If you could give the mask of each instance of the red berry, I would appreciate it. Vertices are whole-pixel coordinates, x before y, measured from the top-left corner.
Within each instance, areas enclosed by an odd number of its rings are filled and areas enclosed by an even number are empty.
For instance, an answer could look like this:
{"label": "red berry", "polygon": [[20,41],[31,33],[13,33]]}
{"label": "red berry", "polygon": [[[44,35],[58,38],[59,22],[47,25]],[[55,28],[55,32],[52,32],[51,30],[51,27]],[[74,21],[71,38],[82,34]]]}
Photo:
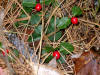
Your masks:
{"label": "red berry", "polygon": [[9,51],[10,50],[6,49],[6,52],[9,53]]}
{"label": "red berry", "polygon": [[72,17],[71,20],[72,24],[78,24],[78,18],[74,17]]}
{"label": "red berry", "polygon": [[37,3],[35,7],[36,12],[37,11],[40,11],[42,7],[40,3]]}
{"label": "red berry", "polygon": [[54,51],[53,54],[54,58],[56,55],[56,59],[59,59],[60,57],[60,53],[58,51]]}
{"label": "red berry", "polygon": [[5,52],[3,50],[2,52],[3,56],[5,56]]}
{"label": "red berry", "polygon": [[[3,50],[2,52],[3,56],[5,56],[5,52]],[[6,49],[6,52],[9,53],[9,51],[10,50]]]}

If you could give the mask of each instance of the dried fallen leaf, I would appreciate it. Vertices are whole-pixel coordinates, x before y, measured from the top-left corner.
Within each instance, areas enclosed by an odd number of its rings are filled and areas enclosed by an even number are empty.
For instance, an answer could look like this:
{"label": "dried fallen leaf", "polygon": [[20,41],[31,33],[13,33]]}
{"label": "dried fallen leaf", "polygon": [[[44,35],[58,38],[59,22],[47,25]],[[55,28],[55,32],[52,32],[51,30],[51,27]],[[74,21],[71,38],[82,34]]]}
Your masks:
{"label": "dried fallen leaf", "polygon": [[100,75],[100,63],[99,65],[100,61],[100,56],[95,50],[91,48],[91,50],[87,52],[84,52],[81,54],[82,55],[77,58],[73,58],[74,63],[75,65],[74,69],[75,75]]}

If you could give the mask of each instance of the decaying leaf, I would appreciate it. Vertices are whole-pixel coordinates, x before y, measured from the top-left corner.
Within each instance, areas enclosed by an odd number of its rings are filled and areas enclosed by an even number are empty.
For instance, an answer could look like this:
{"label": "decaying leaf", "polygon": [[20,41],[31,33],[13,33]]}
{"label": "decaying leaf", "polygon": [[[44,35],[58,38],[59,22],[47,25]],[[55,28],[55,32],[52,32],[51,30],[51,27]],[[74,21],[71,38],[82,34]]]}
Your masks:
{"label": "decaying leaf", "polygon": [[96,52],[92,47],[91,50],[87,52],[83,52],[77,59],[76,57],[74,58],[73,59],[75,66],[74,70],[75,74],[76,75],[100,75],[100,63],[99,65],[100,61],[100,54],[99,56],[98,52]]}

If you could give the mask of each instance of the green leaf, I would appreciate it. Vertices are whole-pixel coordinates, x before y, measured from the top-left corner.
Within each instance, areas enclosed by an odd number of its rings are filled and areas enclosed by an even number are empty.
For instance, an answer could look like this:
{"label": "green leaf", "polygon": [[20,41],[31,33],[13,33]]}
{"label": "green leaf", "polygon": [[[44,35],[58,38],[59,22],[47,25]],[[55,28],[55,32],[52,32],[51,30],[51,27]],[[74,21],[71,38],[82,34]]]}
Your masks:
{"label": "green leaf", "polygon": [[[53,16],[50,21],[50,25],[54,28],[55,26],[55,17]],[[59,22],[59,18],[57,16],[56,18],[56,24],[60,23]]]}
{"label": "green leaf", "polygon": [[24,9],[27,13],[31,13],[33,8],[29,7],[23,7]]}
{"label": "green leaf", "polygon": [[35,27],[35,33],[40,34],[41,34],[42,25],[37,25],[39,26]]}
{"label": "green leaf", "polygon": [[[61,56],[59,60],[56,61],[59,62],[60,60],[61,64],[67,63],[64,61],[65,57],[64,55],[63,57]],[[63,58],[64,56],[64,60]]]}
{"label": "green leaf", "polygon": [[48,34],[52,32],[54,32],[54,24],[51,23],[54,23],[54,19],[52,18],[51,17],[50,23],[49,27],[48,25],[47,34]]}
{"label": "green leaf", "polygon": [[[37,3],[36,0],[23,0],[23,4],[22,2],[24,8],[25,7],[31,7],[31,8],[35,7]],[[41,5],[43,3],[45,3],[45,5],[49,5],[53,0],[47,0],[43,1],[45,0],[40,0]]]}
{"label": "green leaf", "polygon": [[58,46],[54,49],[57,50],[61,49],[60,48],[60,46]]}
{"label": "green leaf", "polygon": [[23,7],[32,7],[32,9],[35,2],[36,4],[36,0],[23,0],[23,4],[22,2]]}
{"label": "green leaf", "polygon": [[[32,35],[33,36],[29,36],[28,41],[29,42],[31,42],[35,41],[40,40],[41,36],[41,34],[38,34],[34,32]],[[32,40],[33,38],[33,41]]]}
{"label": "green leaf", "polygon": [[71,23],[71,19],[67,17],[64,17],[60,19],[58,24],[57,25],[58,28],[60,29],[64,29],[68,27]]}
{"label": "green leaf", "polygon": [[[50,21],[50,25],[48,26],[47,33],[45,34],[47,34],[51,33],[55,31],[55,22],[56,22],[56,24],[60,23],[59,22],[59,18],[56,18],[56,21],[55,21],[55,17],[53,16]],[[61,38],[62,34],[62,32],[60,31],[58,32],[57,32],[53,35],[49,36],[49,39],[52,41],[54,41],[54,35],[55,37],[55,41],[59,40]]]}
{"label": "green leaf", "polygon": [[19,23],[17,21],[15,24],[16,27],[19,27]]}
{"label": "green leaf", "polygon": [[47,53],[46,50],[42,49],[41,55],[42,53],[42,55],[46,53]]}
{"label": "green leaf", "polygon": [[[46,35],[47,34],[48,34],[55,31],[55,17],[53,16],[50,21],[50,25],[48,27]],[[59,20],[59,18],[56,18],[56,24],[58,24]]]}
{"label": "green leaf", "polygon": [[41,16],[40,18],[39,14],[32,14],[30,22],[33,26],[33,24],[38,24],[40,20]]}
{"label": "green leaf", "polygon": [[15,60],[13,56],[8,56],[9,63],[10,62],[16,63],[15,62]]}
{"label": "green leaf", "polygon": [[34,33],[33,36],[33,41],[31,42],[35,41],[40,40],[41,36],[42,35],[38,34]]}
{"label": "green leaf", "polygon": [[54,48],[52,46],[48,45],[47,44],[44,48],[44,49],[47,53],[55,51],[54,50]]}
{"label": "green leaf", "polygon": [[61,38],[62,34],[62,32],[60,31],[56,33],[54,33],[56,34],[51,36],[48,38],[52,41],[54,41],[54,37],[55,37],[55,41],[59,40]]}
{"label": "green leaf", "polygon": [[[28,39],[28,42],[31,42],[35,41],[40,40],[41,36],[41,32],[42,26],[40,25],[36,27],[35,27],[33,35],[32,33],[32,38],[31,35]],[[32,40],[33,37],[33,41]]]}
{"label": "green leaf", "polygon": [[[69,52],[68,51],[73,52],[74,48],[73,45],[67,42],[63,42],[60,44],[60,50],[59,51],[63,54],[66,55],[66,54],[69,54]],[[66,51],[65,49],[67,49]],[[63,48],[63,47],[65,47]],[[67,51],[67,50],[69,50]],[[64,48],[65,48],[65,49]]]}
{"label": "green leaf", "polygon": [[23,13],[24,14],[21,14],[20,18],[28,17],[27,16],[27,15]]}
{"label": "green leaf", "polygon": [[82,15],[82,11],[78,6],[74,6],[72,9],[72,12],[73,16],[78,16]]}
{"label": "green leaf", "polygon": [[53,57],[52,54],[49,56],[48,57],[45,61],[45,63],[49,63],[50,59],[51,61]]}
{"label": "green leaf", "polygon": [[13,52],[17,58],[18,56],[19,58],[19,54],[18,50],[14,49]]}
{"label": "green leaf", "polygon": [[0,48],[2,48],[2,42],[0,42]]}
{"label": "green leaf", "polygon": [[42,25],[38,25],[40,26],[35,27],[35,30],[33,34],[32,34],[34,42],[35,41],[40,40],[41,36],[41,33]]}
{"label": "green leaf", "polygon": [[29,35],[28,42],[33,42],[32,39],[34,37],[30,36]]}
{"label": "green leaf", "polygon": [[[19,18],[23,18],[27,17],[27,15],[23,13],[24,14],[21,14]],[[23,20],[23,21],[18,22],[20,23],[27,23],[29,21],[27,20]]]}

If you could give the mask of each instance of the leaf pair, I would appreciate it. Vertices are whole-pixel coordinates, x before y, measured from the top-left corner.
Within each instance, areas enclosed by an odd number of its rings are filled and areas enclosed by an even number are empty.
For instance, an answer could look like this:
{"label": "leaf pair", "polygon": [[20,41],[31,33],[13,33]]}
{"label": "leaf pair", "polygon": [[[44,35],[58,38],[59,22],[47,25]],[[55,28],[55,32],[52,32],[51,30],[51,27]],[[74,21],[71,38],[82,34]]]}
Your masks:
{"label": "leaf pair", "polygon": [[[55,52],[53,51],[58,50],[60,52],[61,56],[59,60],[56,61],[59,61],[62,63],[65,63],[65,61],[64,61],[66,55],[69,54],[71,53],[69,52],[73,52],[74,48],[72,44],[67,42],[62,42],[59,47],[55,48],[55,49],[51,46],[47,46],[42,50],[42,54],[46,53]],[[49,56],[48,57],[45,61],[45,63],[47,63],[53,58],[52,54]],[[63,56],[63,57],[62,58],[62,56]],[[64,56],[64,59],[63,58]]]}
{"label": "leaf pair", "polygon": [[75,6],[73,7],[72,8],[72,15],[74,16],[78,16],[82,15],[82,10],[79,8],[81,7]]}
{"label": "leaf pair", "polygon": [[[26,7],[32,8],[35,7],[36,3],[37,3],[36,0],[23,0],[23,6]],[[45,0],[40,0],[41,5],[43,3],[45,3],[45,5],[49,5],[51,1],[52,2],[54,0],[47,0],[43,1]]]}
{"label": "leaf pair", "polygon": [[64,17],[60,19],[58,24],[57,25],[58,28],[60,29],[64,29],[68,27],[71,23],[71,19],[67,17]]}
{"label": "leaf pair", "polygon": [[[58,28],[60,29],[64,29],[68,27],[71,23],[71,19],[67,17],[64,17],[60,19],[58,24],[57,25]],[[74,16],[78,16],[82,15],[82,11],[78,6],[74,6],[73,8],[72,6],[72,15]]]}

